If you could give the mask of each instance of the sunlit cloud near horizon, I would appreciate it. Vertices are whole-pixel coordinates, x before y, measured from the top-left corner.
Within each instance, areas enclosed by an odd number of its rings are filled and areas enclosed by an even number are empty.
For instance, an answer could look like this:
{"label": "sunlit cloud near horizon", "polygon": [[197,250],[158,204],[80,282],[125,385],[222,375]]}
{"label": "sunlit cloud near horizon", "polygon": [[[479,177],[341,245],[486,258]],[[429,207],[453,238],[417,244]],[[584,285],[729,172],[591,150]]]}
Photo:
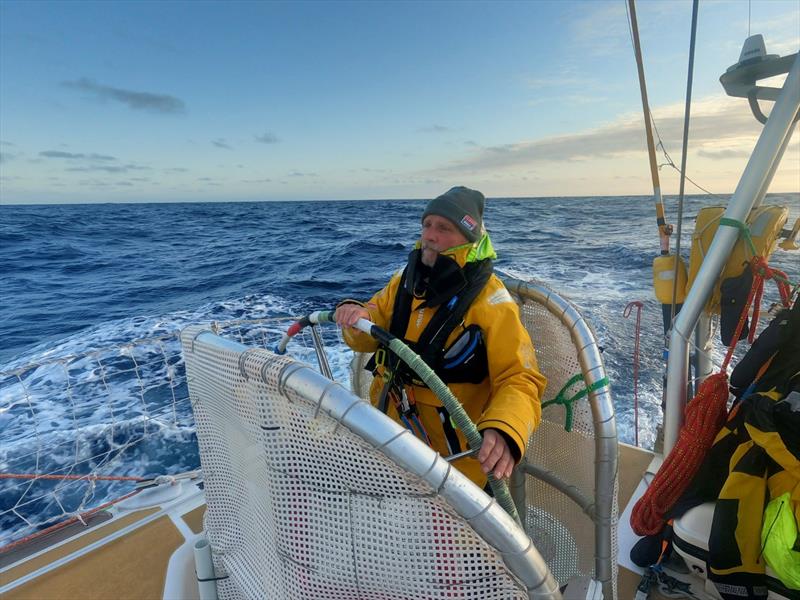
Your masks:
{"label": "sunlit cloud near horizon", "polygon": [[[648,195],[651,191],[639,89],[624,1],[601,2],[467,3],[168,3],[0,2],[0,204],[55,203],[318,200],[430,197],[453,185],[470,185],[493,197]],[[743,99],[725,97],[717,78],[737,59],[748,30],[764,34],[768,53],[793,54],[800,46],[800,6],[794,0],[752,1],[749,21],[747,2],[701,2],[687,163],[688,175],[708,190],[721,194],[733,192],[762,128]],[[664,193],[677,194],[681,155],[691,1],[656,0],[637,4],[651,107],[662,145],[659,152]],[[773,180],[772,192],[800,192],[800,141],[795,135]]]}

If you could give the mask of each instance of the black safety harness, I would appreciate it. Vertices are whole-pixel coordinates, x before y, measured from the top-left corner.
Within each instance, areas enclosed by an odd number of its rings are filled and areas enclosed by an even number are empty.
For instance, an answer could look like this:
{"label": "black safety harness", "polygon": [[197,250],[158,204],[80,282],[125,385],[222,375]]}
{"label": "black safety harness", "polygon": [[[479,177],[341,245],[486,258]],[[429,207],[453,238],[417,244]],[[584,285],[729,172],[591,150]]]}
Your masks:
{"label": "black safety harness", "polygon": [[[451,258],[440,255],[435,265],[428,270],[421,266],[418,249],[411,253],[407,266],[403,272],[395,299],[389,329],[390,333],[401,339],[424,360],[445,383],[481,383],[488,375],[488,362],[484,340],[480,328],[473,324],[446,350],[445,345],[453,331],[462,324],[467,310],[489,281],[493,271],[493,262],[489,259],[468,263],[463,269]],[[416,414],[416,406],[406,398],[404,385],[427,387],[388,347],[381,345],[365,367],[376,375],[378,366],[384,366],[384,384],[377,407],[385,413],[388,409],[388,399],[393,396],[398,407],[398,413],[411,421]],[[405,338],[412,311],[413,300],[421,298],[425,300],[416,310],[438,307],[416,342],[409,342]],[[445,407],[438,407],[450,453],[460,452],[460,444]]]}

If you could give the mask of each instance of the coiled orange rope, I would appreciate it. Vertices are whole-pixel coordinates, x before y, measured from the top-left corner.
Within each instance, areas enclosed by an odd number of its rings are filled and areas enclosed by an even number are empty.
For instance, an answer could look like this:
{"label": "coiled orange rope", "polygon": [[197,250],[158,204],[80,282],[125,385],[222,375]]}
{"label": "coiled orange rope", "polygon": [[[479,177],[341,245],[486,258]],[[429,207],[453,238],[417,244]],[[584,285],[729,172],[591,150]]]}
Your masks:
{"label": "coiled orange rope", "polygon": [[708,377],[701,385],[695,397],[687,406],[684,425],[677,441],[645,493],[635,505],[631,515],[631,525],[634,532],[640,536],[657,534],[663,529],[666,523],[664,516],[672,508],[691,482],[726,418],[726,408],[728,396],[727,373],[718,373]]}
{"label": "coiled orange rope", "polygon": [[[733,339],[725,358],[720,372],[710,376],[702,382],[696,395],[686,406],[685,422],[675,445],[644,494],[635,505],[630,520],[633,531],[641,536],[658,534],[667,522],[664,517],[674,506],[696,474],[708,451],[727,417],[727,401],[729,396],[727,370],[754,299],[760,304],[765,279],[774,278],[778,283],[782,301],[789,304],[789,292],[785,275],[779,271],[770,269],[763,258],[755,257],[750,264],[754,274],[753,282],[747,301],[743,307]],[[754,310],[752,332],[756,330],[757,306]]]}

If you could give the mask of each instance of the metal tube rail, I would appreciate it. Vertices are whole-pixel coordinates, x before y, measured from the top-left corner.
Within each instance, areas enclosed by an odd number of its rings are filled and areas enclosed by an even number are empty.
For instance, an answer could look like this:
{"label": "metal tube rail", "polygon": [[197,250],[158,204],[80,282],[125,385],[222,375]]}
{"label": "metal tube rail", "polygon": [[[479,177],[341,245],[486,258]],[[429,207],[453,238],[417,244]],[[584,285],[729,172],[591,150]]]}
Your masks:
{"label": "metal tube rail", "polygon": [[311,334],[313,343],[321,373],[328,378],[332,380],[334,379],[333,375],[324,347],[323,341],[318,329],[315,325],[311,325]]}
{"label": "metal tube rail", "polygon": [[[593,520],[595,524],[595,578],[602,583],[604,597],[613,599],[613,563],[615,559],[612,550],[612,534],[615,485],[618,467],[618,450],[615,414],[609,386],[604,386],[589,393],[588,398],[592,412],[595,437],[595,491]],[[574,345],[578,350],[578,357],[588,389],[605,378],[605,368],[592,330],[575,307],[552,290],[535,283],[528,283],[503,275],[502,280],[510,292],[524,299],[530,299],[547,308],[569,330]],[[519,488],[519,482],[512,479],[511,488],[516,502],[525,491]],[[581,502],[573,498],[583,509]]]}
{"label": "metal tube rail", "polygon": [[[278,379],[278,388],[296,395],[316,405],[318,409],[361,438],[401,467],[427,483],[485,540],[500,553],[506,566],[522,582],[531,598],[537,600],[560,600],[562,596],[557,582],[534,544],[517,523],[497,502],[406,429],[339,384],[331,381],[302,363],[290,362],[281,369]],[[248,352],[252,349],[233,341],[221,338],[199,326],[184,330],[184,340],[191,339],[190,343],[184,342],[184,351],[196,352],[195,345],[220,348],[238,354],[241,372],[250,379],[270,384],[264,373],[263,360],[245,361]]]}
{"label": "metal tube rail", "polygon": [[692,388],[696,394],[697,388],[703,380],[713,373],[713,364],[711,356],[712,348],[711,332],[712,328],[712,322],[711,317],[703,312],[698,319],[698,323],[695,329],[694,343],[695,347],[694,361],[694,375]]}
{"label": "metal tube rail", "polygon": [[766,178],[762,187],[757,196],[753,206],[754,209],[761,206],[770,185],[779,166],[785,152],[791,140],[792,135],[787,135],[778,153],[771,169]]}
{"label": "metal tube rail", "polygon": [[[688,346],[695,326],[739,236],[739,230],[733,227],[720,226],[717,231],[704,261],[683,306],[674,323],[670,338],[667,372],[666,407],[664,419],[664,456],[675,446],[682,423],[687,397],[687,384],[689,361]],[[767,122],[762,131],[733,196],[724,214],[724,218],[745,221],[757,198],[774,173],[776,161],[780,160],[786,143],[794,128],[794,122],[800,108],[800,55],[795,60]]]}

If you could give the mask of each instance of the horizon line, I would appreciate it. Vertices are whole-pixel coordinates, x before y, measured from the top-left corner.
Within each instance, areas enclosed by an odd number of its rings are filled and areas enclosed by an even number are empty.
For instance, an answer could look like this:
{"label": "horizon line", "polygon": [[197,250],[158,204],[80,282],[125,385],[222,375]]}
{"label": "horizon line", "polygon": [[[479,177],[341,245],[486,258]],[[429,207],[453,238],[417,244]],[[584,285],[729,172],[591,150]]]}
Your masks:
{"label": "horizon line", "polygon": [[[88,202],[55,201],[51,202],[42,201],[26,202],[0,202],[0,207],[29,206],[75,205],[80,206],[99,205],[134,204],[208,204],[259,203],[310,202],[369,202],[392,201],[426,201],[433,198],[427,196],[415,198],[349,198],[327,199],[248,199],[226,200],[163,200],[151,201],[123,200]],[[487,200],[497,201],[514,200],[578,199],[587,198],[642,198],[653,199],[653,194],[607,194],[601,195],[591,194],[593,195],[535,196],[486,196]],[[701,193],[684,194],[684,197],[697,197],[732,196],[734,192],[722,192],[711,194],[700,192]],[[800,191],[777,191],[767,193],[766,196],[775,195],[800,194]],[[680,194],[665,194],[662,198],[678,198]]]}

